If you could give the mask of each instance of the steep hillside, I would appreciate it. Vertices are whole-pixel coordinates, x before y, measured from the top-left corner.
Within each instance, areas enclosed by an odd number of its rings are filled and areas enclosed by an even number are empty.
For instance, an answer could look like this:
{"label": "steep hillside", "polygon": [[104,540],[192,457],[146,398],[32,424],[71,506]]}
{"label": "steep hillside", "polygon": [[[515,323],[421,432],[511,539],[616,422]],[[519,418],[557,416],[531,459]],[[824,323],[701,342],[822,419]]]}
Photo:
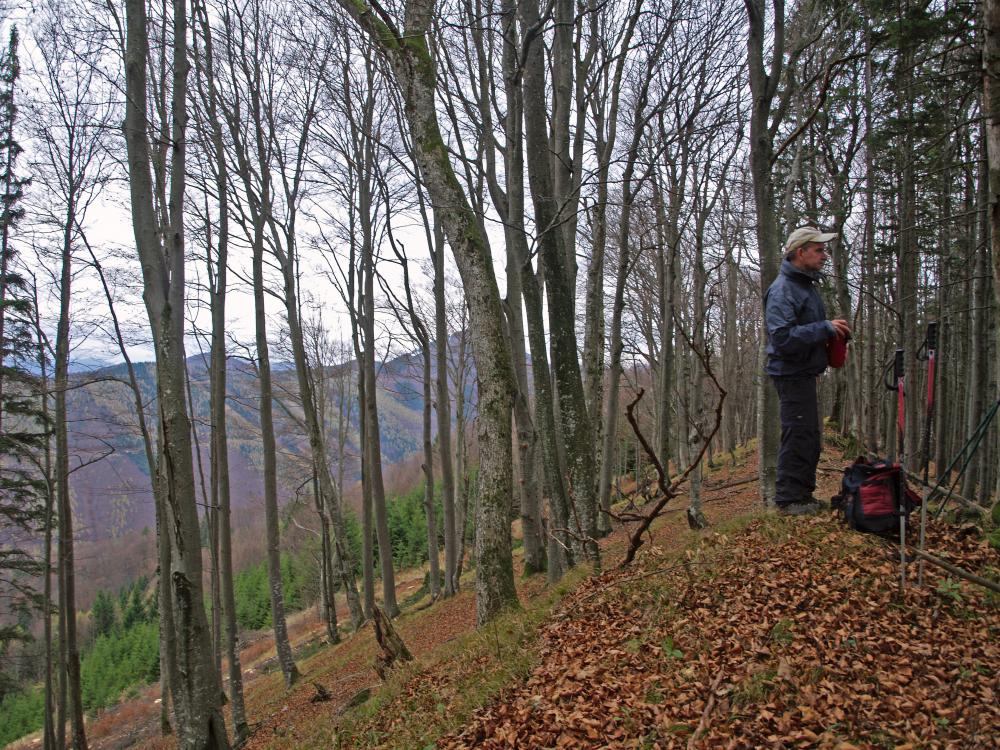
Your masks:
{"label": "steep hillside", "polygon": [[[135,417],[124,364],[76,375],[78,385],[85,380],[95,381],[71,391],[68,401],[71,444],[77,467],[73,475],[75,520],[81,541],[100,541],[155,525],[147,463]],[[262,485],[256,373],[244,360],[231,359],[228,364],[227,418],[229,435],[232,499],[235,510],[259,506]],[[384,461],[389,464],[402,460],[421,447],[422,391],[419,370],[412,355],[405,355],[381,365],[379,400]],[[279,489],[285,500],[293,495],[300,481],[309,446],[300,428],[289,414],[298,416],[294,370],[276,367],[275,384],[280,476],[299,477],[294,485],[286,481]],[[190,357],[191,394],[201,457],[200,471],[208,482],[209,384],[204,358]],[[347,444],[348,466],[346,478],[353,481],[359,475],[357,414],[355,409],[350,416],[350,430]],[[136,370],[147,406],[155,414],[155,372],[153,363],[137,363]],[[353,364],[343,366],[353,375]],[[352,379],[349,394],[354,395]]]}
{"label": "steep hillside", "polygon": [[[832,750],[995,747],[995,728],[1000,725],[997,666],[1000,662],[1000,599],[990,591],[927,566],[924,583],[899,594],[896,550],[881,540],[848,531],[832,513],[809,518],[786,518],[758,509],[754,466],[725,464],[707,473],[704,507],[713,527],[700,533],[687,529],[682,495],[666,511],[633,565],[619,569],[625,542],[622,529],[601,543],[606,572],[596,577],[579,568],[556,586],[546,586],[542,576],[517,579],[521,609],[475,631],[471,572],[467,573],[460,596],[430,604],[419,586],[424,571],[413,571],[399,577],[399,597],[405,609],[396,625],[416,661],[398,668],[387,683],[380,683],[372,668],[376,647],[369,627],[333,646],[325,644],[322,624],[306,612],[294,619],[293,635],[302,681],[285,690],[267,633],[251,637],[243,653],[248,714],[254,730],[250,748],[756,748],[828,748]],[[172,739],[156,737],[156,690],[98,718],[91,733],[94,748],[173,747]],[[1000,558],[975,529],[940,523],[930,526],[928,548],[951,563],[997,581]],[[841,458],[824,459],[820,493],[828,497],[836,487]]]}

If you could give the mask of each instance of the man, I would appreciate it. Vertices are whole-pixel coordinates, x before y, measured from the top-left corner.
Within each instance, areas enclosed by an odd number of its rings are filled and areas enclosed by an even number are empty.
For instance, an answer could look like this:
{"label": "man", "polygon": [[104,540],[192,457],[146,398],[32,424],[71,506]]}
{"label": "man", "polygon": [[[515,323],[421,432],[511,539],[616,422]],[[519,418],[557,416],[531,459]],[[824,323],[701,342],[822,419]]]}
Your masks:
{"label": "man", "polygon": [[806,225],[795,230],[788,237],[779,274],[765,295],[765,320],[767,335],[767,373],[772,379],[778,394],[780,406],[781,439],[778,460],[775,502],[781,512],[790,515],[802,515],[817,512],[821,507],[812,494],[816,486],[816,470],[821,450],[821,423],[818,411],[816,380],[827,368],[827,341],[835,336],[848,337],[851,329],[844,319],[827,320],[824,304],[816,287],[821,277],[820,270],[829,258],[825,244],[837,236]]}

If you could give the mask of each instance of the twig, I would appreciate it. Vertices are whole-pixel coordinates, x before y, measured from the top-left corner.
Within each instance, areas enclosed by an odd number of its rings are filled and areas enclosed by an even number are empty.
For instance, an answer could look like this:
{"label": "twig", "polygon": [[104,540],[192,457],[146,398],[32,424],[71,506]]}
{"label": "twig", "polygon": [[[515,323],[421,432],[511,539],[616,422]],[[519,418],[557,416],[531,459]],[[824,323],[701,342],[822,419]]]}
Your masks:
{"label": "twig", "polygon": [[712,493],[748,484],[759,480],[757,476],[735,481],[719,485],[710,485],[706,484],[703,488],[706,493]]}
{"label": "twig", "polygon": [[994,581],[964,570],[945,561],[929,553],[921,551],[913,552],[917,557],[943,569],[951,574],[969,581],[992,591],[996,593],[1000,593],[1000,584]]}
{"label": "twig", "polygon": [[696,742],[700,735],[707,729],[710,715],[715,707],[716,700],[715,693],[723,677],[723,672],[720,670],[710,688],[704,711],[701,716],[698,727],[689,739],[687,746],[688,750],[692,750],[696,746]]}
{"label": "twig", "polygon": [[625,567],[631,563],[643,542],[642,537],[670,500],[677,496],[679,488],[703,459],[711,442],[721,427],[726,391],[719,382],[703,353],[694,346],[681,326],[677,326],[678,330],[700,361],[704,370],[711,380],[719,394],[715,415],[715,422],[711,431],[703,440],[699,451],[686,468],[668,484],[666,472],[646,438],[642,433],[634,414],[635,407],[644,394],[644,389],[640,389],[635,398],[627,407],[627,418],[638,440],[657,473],[657,482],[661,496],[652,509],[640,522],[638,527],[631,533],[628,550],[620,567]]}

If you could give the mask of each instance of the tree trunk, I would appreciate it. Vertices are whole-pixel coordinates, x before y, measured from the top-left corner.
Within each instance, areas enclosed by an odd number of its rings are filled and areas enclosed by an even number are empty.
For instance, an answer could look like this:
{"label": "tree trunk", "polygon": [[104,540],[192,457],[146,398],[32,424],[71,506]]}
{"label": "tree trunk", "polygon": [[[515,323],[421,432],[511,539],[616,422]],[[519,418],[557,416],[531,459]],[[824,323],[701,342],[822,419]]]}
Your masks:
{"label": "tree trunk", "polygon": [[154,345],[160,418],[165,515],[164,534],[170,544],[170,595],[175,616],[173,637],[177,646],[177,678],[172,685],[180,730],[179,743],[184,749],[228,748],[228,738],[219,705],[221,690],[212,662],[212,650],[203,603],[202,572],[189,420],[184,397],[184,236],[183,215],[185,180],[187,57],[187,12],[184,0],[176,0],[173,9],[173,72],[170,133],[171,169],[169,201],[159,201],[168,206],[170,226],[160,226],[155,213],[149,154],[146,65],[149,55],[145,4],[137,0],[126,0],[126,94],[125,133],[128,156],[131,207],[137,250],[143,273],[144,297]]}
{"label": "tree trunk", "polygon": [[355,337],[357,356],[358,375],[357,381],[359,412],[359,440],[361,451],[362,493],[362,562],[364,614],[367,619],[374,616],[375,599],[374,566],[374,533],[373,492],[370,479],[371,473],[369,466],[371,461],[367,436],[368,424],[367,412],[368,408],[366,366],[364,362],[364,349],[361,345],[360,328]]}
{"label": "tree trunk", "polygon": [[[766,0],[745,0],[749,21],[748,52],[749,79],[752,96],[750,120],[750,165],[757,221],[756,236],[761,269],[760,276],[762,298],[777,275],[780,263],[780,241],[774,212],[772,163],[774,135],[779,122],[770,123],[772,104],[781,78],[784,59],[784,0],[774,0],[773,25],[773,38],[768,40],[772,49],[770,67],[766,70],[764,61]],[[765,504],[773,504],[777,467],[777,456],[779,439],[777,395],[767,376],[761,373],[758,380],[758,451],[761,501]],[[759,358],[761,371],[765,360],[764,343],[767,334],[762,328]]]}
{"label": "tree trunk", "polygon": [[[561,224],[563,206],[556,190],[565,186],[565,175],[553,179],[550,149],[546,128],[544,56],[541,39],[528,40],[522,79],[524,122],[529,184],[535,210],[540,262],[544,270],[552,354],[552,364],[557,393],[561,432],[565,441],[573,514],[574,543],[597,567],[601,562],[596,542],[598,506],[596,494],[592,429],[587,413],[575,333],[575,296],[572,267],[568,263],[565,233]],[[530,28],[539,22],[538,0],[520,0],[518,7],[522,28]],[[565,72],[562,78],[554,82],[555,86],[565,86]],[[566,33],[572,34],[572,25]]]}
{"label": "tree trunk", "polygon": [[286,625],[281,569],[277,498],[277,455],[273,419],[273,391],[266,325],[266,313],[264,296],[263,259],[264,248],[262,219],[258,219],[254,231],[253,254],[253,292],[254,296],[260,422],[263,460],[264,496],[268,576],[272,623],[278,660],[284,677],[286,687],[290,687],[297,681],[299,674],[293,658]]}
{"label": "tree trunk", "polygon": [[[1000,308],[1000,0],[983,0],[983,24],[984,32],[983,55],[983,105],[984,125],[987,155],[987,199],[986,210],[988,218],[989,240],[992,258],[994,301]],[[994,343],[994,370],[1000,372],[1000,326],[996,326],[997,338]],[[997,475],[996,500],[1000,501],[1000,473]],[[994,398],[1000,398],[1000,392],[994,392]]]}
{"label": "tree trunk", "polygon": [[435,219],[433,234],[434,238],[432,259],[434,270],[433,288],[435,311],[435,344],[437,436],[442,480],[442,504],[445,551],[444,596],[449,597],[456,593],[456,572],[458,568],[458,542],[456,524],[455,479],[452,457],[451,414],[447,364],[449,340],[446,309],[444,263],[444,229]]}
{"label": "tree trunk", "polygon": [[[971,309],[970,314],[971,342],[966,383],[967,402],[966,421],[964,433],[967,437],[973,434],[983,417],[986,409],[986,389],[988,378],[988,361],[989,343],[987,337],[990,296],[988,286],[989,265],[988,258],[988,217],[984,207],[988,200],[987,173],[981,168],[977,183],[976,224],[979,230],[975,236],[977,241],[973,243],[973,261],[971,265],[971,280],[972,294],[968,298]],[[966,498],[975,498],[980,464],[983,454],[989,450],[989,440],[970,456],[959,492]]]}
{"label": "tree trunk", "polygon": [[[567,529],[569,522],[569,501],[565,484],[565,473],[556,441],[555,415],[541,289],[532,265],[524,225],[525,196],[522,121],[522,89],[516,82],[518,75],[519,36],[517,32],[515,0],[505,0],[502,6],[504,35],[503,73],[507,112],[504,124],[506,149],[505,168],[507,182],[505,236],[507,241],[508,275],[517,274],[516,285],[524,301],[534,390],[534,417],[535,435],[540,438],[544,476],[549,499],[549,543],[545,562],[549,582],[560,579],[572,561],[566,552],[569,539],[565,532],[553,532],[552,528]],[[522,392],[528,387],[526,379],[515,364],[515,374]],[[519,317],[520,299],[511,294],[511,314]],[[522,343],[519,355],[522,369],[524,352]],[[545,534],[541,526],[537,532]]]}
{"label": "tree trunk", "polygon": [[[382,470],[381,440],[378,413],[375,353],[374,314],[374,247],[367,241],[362,244],[363,306],[362,327],[364,331],[365,347],[363,354],[366,405],[365,412],[366,425],[365,443],[367,478],[371,484],[375,531],[378,545],[383,595],[383,606],[386,613],[391,619],[399,615],[399,608],[396,600],[391,538],[389,534],[385,491]],[[366,214],[363,208],[362,217]]]}
{"label": "tree trunk", "polygon": [[67,207],[67,219],[63,227],[59,292],[60,312],[57,327],[55,359],[54,363],[56,460],[57,498],[59,513],[59,563],[63,572],[63,582],[61,607],[66,621],[65,644],[69,710],[72,732],[72,748],[82,750],[87,747],[81,692],[80,659],[76,628],[74,535],[69,480],[70,474],[66,400],[70,346],[70,308],[72,272],[72,246],[73,220],[76,214],[72,195]]}
{"label": "tree trunk", "polygon": [[476,532],[476,586],[477,624],[483,624],[517,601],[512,567],[509,510],[512,493],[511,414],[515,386],[510,353],[505,337],[499,292],[484,237],[452,168],[437,120],[435,105],[436,72],[426,38],[434,5],[433,0],[407,0],[404,36],[398,36],[363,4],[340,0],[343,7],[387,55],[403,97],[405,115],[413,141],[419,167],[437,216],[439,216],[458,266],[468,302],[473,349],[479,384],[479,433],[480,461]]}
{"label": "tree trunk", "polygon": [[423,437],[424,457],[423,468],[425,481],[424,502],[427,528],[429,571],[429,592],[433,601],[438,598],[440,582],[439,555],[437,536],[437,524],[433,465],[434,455],[432,437],[432,376],[430,344],[425,331],[421,347],[423,362]]}
{"label": "tree trunk", "polygon": [[[916,467],[919,448],[918,434],[917,361],[918,336],[917,331],[919,248],[917,242],[916,219],[916,194],[914,160],[914,107],[913,80],[914,44],[907,34],[902,34],[899,41],[900,47],[896,75],[896,89],[900,98],[897,112],[902,128],[897,147],[899,170],[898,218],[899,222],[898,248],[897,297],[901,317],[898,346],[904,348],[904,443],[898,450],[901,461],[908,467]],[[904,18],[909,12],[909,5],[904,3]]]}
{"label": "tree trunk", "polygon": [[[44,676],[43,681],[44,701],[43,750],[56,750],[56,735],[54,719],[55,699],[53,680],[53,657],[52,614],[59,611],[61,604],[52,602],[52,553],[53,527],[56,516],[55,478],[53,469],[51,437],[46,437],[42,465],[45,486],[45,505],[43,566],[44,574],[42,609],[44,621],[43,630],[44,652]],[[49,399],[50,387],[48,357],[38,309],[36,289],[33,308],[37,345],[41,400],[41,412],[46,420],[51,418]],[[0,340],[4,337],[0,327]]]}

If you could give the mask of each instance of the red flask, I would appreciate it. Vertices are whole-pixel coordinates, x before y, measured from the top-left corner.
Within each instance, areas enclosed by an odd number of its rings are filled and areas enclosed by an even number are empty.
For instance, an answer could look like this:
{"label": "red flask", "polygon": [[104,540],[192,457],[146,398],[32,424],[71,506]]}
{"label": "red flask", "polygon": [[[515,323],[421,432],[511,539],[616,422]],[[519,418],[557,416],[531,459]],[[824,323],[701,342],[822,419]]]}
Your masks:
{"label": "red flask", "polygon": [[847,358],[847,344],[848,338],[838,334],[827,341],[827,347],[828,363],[830,367],[838,369],[843,367]]}

